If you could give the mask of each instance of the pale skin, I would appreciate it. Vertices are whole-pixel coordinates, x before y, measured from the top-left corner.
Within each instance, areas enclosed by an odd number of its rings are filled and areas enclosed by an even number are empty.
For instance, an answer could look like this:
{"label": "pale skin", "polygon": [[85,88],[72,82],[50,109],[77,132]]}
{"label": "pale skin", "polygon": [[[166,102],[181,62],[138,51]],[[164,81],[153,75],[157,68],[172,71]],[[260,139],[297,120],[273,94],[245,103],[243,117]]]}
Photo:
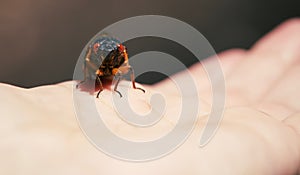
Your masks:
{"label": "pale skin", "polygon": [[[0,85],[1,98],[0,103],[1,114],[0,119],[0,156],[0,174],[104,174],[193,174],[221,174],[236,175],[247,174],[252,175],[299,174],[300,160],[300,56],[300,19],[293,19],[282,24],[261,39],[249,50],[234,49],[218,54],[225,77],[226,87],[226,108],[222,122],[212,140],[203,148],[198,147],[199,138],[210,110],[211,96],[210,84],[201,63],[196,64],[190,68],[190,72],[199,86],[199,98],[203,110],[199,111],[199,119],[195,129],[187,141],[174,152],[163,158],[153,161],[141,163],[134,163],[114,159],[104,154],[93,146],[82,133],[75,116],[72,99],[72,87],[75,82],[67,82],[55,85],[45,86],[29,89],[24,89],[4,84]],[[179,95],[172,87],[171,80],[165,80],[151,86],[143,86],[146,93],[131,88],[130,92],[134,98],[130,102],[132,106],[142,112],[148,111],[148,106],[140,101],[150,98],[152,92],[159,91],[164,95],[169,105],[161,124],[156,127],[150,128],[151,134],[158,135],[173,126],[172,113],[179,112],[174,109],[168,109],[175,105]],[[117,120],[118,116],[108,102],[112,94],[109,90],[104,90],[97,100],[97,104],[106,117],[106,119],[112,130],[125,137],[132,138],[141,138],[145,132],[138,128],[128,127],[126,123]],[[180,72],[174,76],[183,80],[188,72]],[[213,61],[216,57],[206,59],[205,64]],[[120,87],[122,92],[122,81]]]}

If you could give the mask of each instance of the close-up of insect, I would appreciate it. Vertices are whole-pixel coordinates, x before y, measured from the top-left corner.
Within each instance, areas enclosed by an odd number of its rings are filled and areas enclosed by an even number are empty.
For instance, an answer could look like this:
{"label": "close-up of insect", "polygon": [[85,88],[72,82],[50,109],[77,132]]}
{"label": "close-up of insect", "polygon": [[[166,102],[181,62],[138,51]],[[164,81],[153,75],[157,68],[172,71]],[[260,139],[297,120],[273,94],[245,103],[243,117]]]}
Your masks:
{"label": "close-up of insect", "polygon": [[103,35],[90,45],[88,47],[85,54],[83,66],[84,79],[76,85],[76,88],[90,80],[95,80],[95,84],[99,90],[95,98],[99,98],[100,93],[104,90],[103,83],[104,80],[111,80],[114,78],[117,80],[113,89],[116,92],[122,97],[122,95],[117,89],[120,81],[125,74],[130,74],[130,78],[132,83],[132,87],[135,89],[142,90],[145,94],[145,90],[135,86],[135,79],[134,70],[129,64],[127,49],[124,45],[115,38]]}

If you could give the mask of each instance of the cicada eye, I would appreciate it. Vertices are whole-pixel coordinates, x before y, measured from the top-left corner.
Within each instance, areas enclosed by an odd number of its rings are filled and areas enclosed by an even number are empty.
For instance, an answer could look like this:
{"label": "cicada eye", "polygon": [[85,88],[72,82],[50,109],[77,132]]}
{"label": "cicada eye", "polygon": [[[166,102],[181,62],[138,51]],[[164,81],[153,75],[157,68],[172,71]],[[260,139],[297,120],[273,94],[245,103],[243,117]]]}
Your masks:
{"label": "cicada eye", "polygon": [[118,48],[119,52],[126,52],[126,49],[124,45],[120,44],[119,43]]}
{"label": "cicada eye", "polygon": [[95,43],[93,46],[93,49],[94,53],[97,53],[98,49],[99,49],[100,45],[99,43]]}

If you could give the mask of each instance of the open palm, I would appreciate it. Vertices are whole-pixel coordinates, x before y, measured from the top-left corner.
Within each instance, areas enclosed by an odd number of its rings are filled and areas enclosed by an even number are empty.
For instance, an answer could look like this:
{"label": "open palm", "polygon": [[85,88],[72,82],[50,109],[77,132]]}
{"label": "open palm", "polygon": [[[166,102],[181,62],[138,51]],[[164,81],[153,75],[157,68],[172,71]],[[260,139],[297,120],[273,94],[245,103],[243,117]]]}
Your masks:
{"label": "open palm", "polygon": [[[205,72],[203,64],[211,65],[217,58],[213,57],[191,67],[189,71],[178,73],[173,77],[184,81],[187,74],[191,74],[200,88],[198,89],[201,108],[198,115],[199,119],[190,137],[177,149],[165,157],[152,161],[140,163],[121,161],[108,156],[97,149],[89,142],[82,132],[75,118],[72,97],[72,88],[75,82],[68,82],[55,85],[38,87],[31,89],[23,89],[4,84],[0,86],[1,97],[0,104],[1,113],[0,120],[1,141],[0,148],[0,161],[1,165],[0,174],[150,174],[247,174],[252,175],[297,174],[300,166],[300,95],[298,91],[300,87],[300,49],[300,22],[298,18],[286,22],[256,43],[249,51],[237,49],[226,51],[218,55],[220,59],[226,83],[226,102],[224,114],[216,133],[204,147],[199,147],[199,140],[212,106],[210,81]],[[169,132],[176,124],[176,116],[180,111],[179,94],[174,87],[172,81],[168,79],[151,86],[145,86],[146,94],[133,90],[129,90],[132,96],[131,105],[137,113],[142,113],[151,109],[147,100],[153,92],[159,91],[165,96],[167,106],[162,119],[157,125],[147,128],[139,128],[129,125],[118,118],[110,102],[111,93],[104,91],[96,101],[98,109],[104,116],[103,120],[115,134],[130,139],[154,139]],[[110,138],[103,135],[103,139],[109,142]],[[188,98],[197,98],[197,96],[189,96]],[[193,121],[185,123],[189,126]]]}

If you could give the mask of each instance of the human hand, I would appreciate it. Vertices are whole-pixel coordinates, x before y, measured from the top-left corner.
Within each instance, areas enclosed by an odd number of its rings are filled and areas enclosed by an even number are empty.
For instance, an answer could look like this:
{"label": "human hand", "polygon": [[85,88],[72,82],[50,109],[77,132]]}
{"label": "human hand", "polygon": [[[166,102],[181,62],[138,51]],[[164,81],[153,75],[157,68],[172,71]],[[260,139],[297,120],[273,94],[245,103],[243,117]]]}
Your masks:
{"label": "human hand", "polygon": [[[207,118],[211,108],[211,89],[209,80],[202,65],[215,61],[216,57],[209,58],[202,64],[198,63],[190,68],[190,72],[199,86],[199,97],[201,109],[198,115],[199,119],[194,130],[185,143],[169,155],[153,161],[138,163],[117,160],[104,154],[93,146],[82,133],[77,123],[74,113],[72,94],[72,88],[75,82],[68,82],[55,85],[38,87],[31,89],[23,89],[3,84],[0,87],[1,96],[0,107],[2,115],[0,117],[1,140],[0,149],[1,155],[0,162],[2,166],[0,174],[129,174],[250,174],[294,174],[299,171],[300,159],[300,143],[299,138],[300,128],[299,99],[300,95],[297,91],[300,87],[299,76],[300,40],[299,36],[300,26],[299,18],[285,23],[260,40],[248,51],[237,49],[226,51],[218,55],[222,64],[226,85],[226,108],[224,116],[216,133],[209,143],[203,149],[198,146],[201,132],[205,126]],[[142,113],[149,111],[149,105],[147,101],[154,92],[160,92],[164,95],[167,105],[165,113],[161,121],[156,125],[146,129],[133,127],[119,119],[111,104],[111,93],[104,90],[99,99],[95,99],[105,122],[114,133],[129,139],[153,139],[170,131],[176,123],[176,114],[180,113],[178,93],[171,80],[165,80],[152,86],[144,86],[147,92],[146,94],[132,89],[129,94],[133,96],[130,100],[130,104],[137,112]],[[183,80],[188,72],[180,72],[173,77]],[[103,135],[103,139],[110,139]],[[128,85],[123,81],[123,86]],[[190,125],[194,123],[186,123]]]}

